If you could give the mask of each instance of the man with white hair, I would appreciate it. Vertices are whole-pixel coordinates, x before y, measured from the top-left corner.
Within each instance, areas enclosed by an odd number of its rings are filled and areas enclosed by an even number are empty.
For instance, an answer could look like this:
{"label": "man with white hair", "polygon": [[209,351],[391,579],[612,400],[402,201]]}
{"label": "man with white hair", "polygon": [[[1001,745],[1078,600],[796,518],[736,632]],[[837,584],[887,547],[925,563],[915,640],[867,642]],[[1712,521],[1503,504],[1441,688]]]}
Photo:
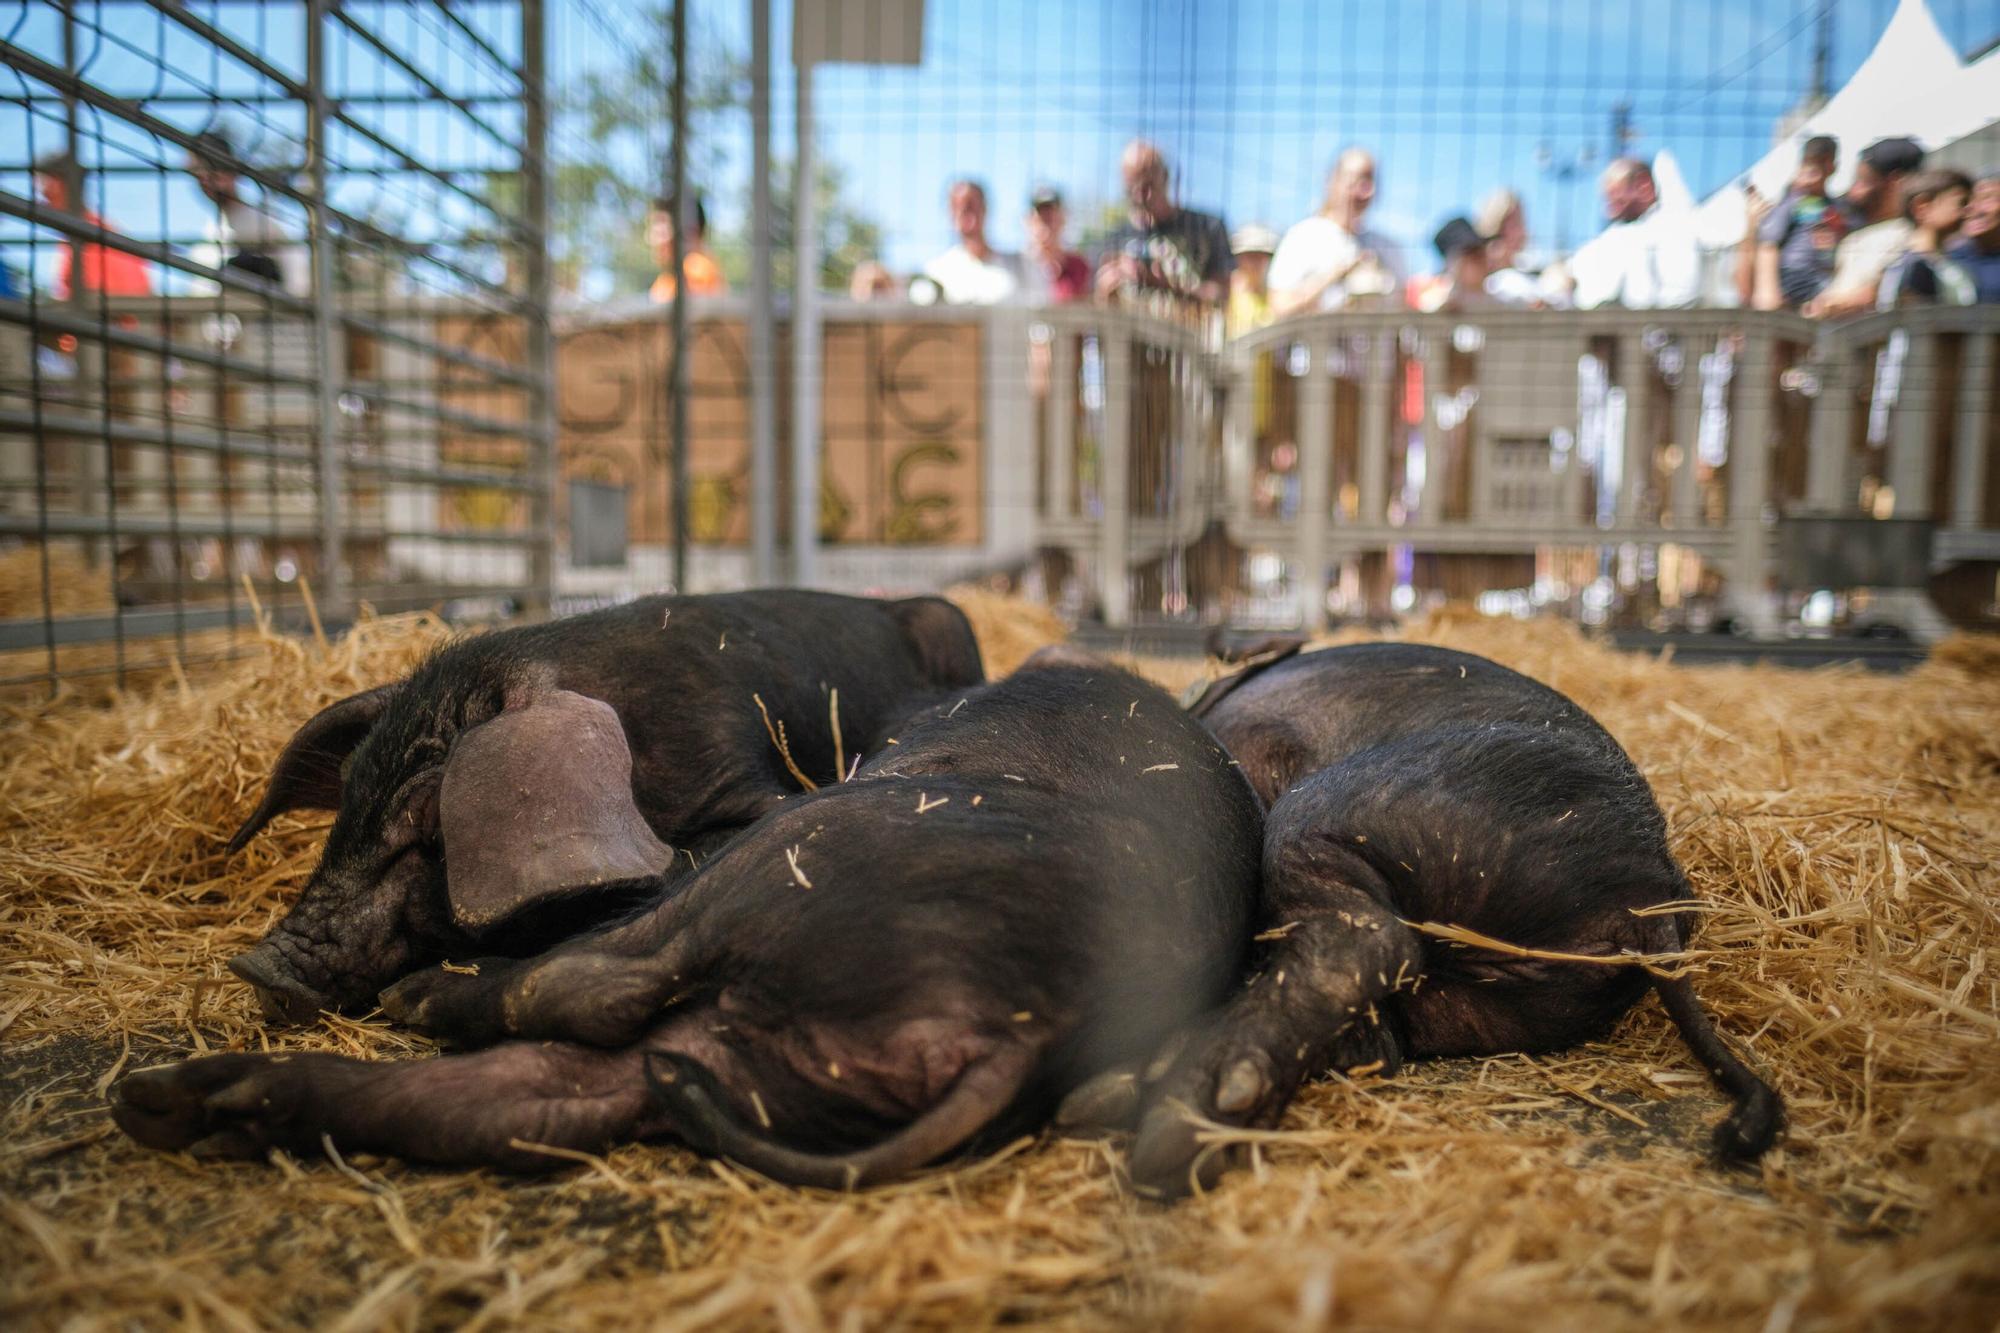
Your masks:
{"label": "man with white hair", "polygon": [[1694,305],[1700,292],[1701,254],[1692,214],[1667,210],[1661,205],[1652,169],[1642,160],[1623,156],[1610,163],[1600,180],[1608,224],[1601,234],[1575,252],[1570,265],[1575,281],[1574,304],[1584,309],[1615,305],[1636,309],[1682,308]]}

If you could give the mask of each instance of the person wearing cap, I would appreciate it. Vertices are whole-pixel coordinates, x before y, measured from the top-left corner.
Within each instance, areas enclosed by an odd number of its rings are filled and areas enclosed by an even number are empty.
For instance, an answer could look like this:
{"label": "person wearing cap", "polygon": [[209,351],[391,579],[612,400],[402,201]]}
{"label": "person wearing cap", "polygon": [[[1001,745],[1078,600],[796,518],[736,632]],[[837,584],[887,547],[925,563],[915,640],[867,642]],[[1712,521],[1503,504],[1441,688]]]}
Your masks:
{"label": "person wearing cap", "polygon": [[1853,182],[1845,202],[1858,228],[1841,240],[1835,254],[1833,275],[1821,293],[1801,307],[1804,315],[1829,319],[1861,313],[1875,308],[1883,273],[1908,247],[1914,225],[1904,216],[1904,184],[1922,168],[1925,150],[1910,138],[1891,138],[1874,142],[1860,154]]}
{"label": "person wearing cap", "polygon": [[1406,278],[1396,244],[1364,225],[1364,218],[1376,194],[1377,167],[1373,155],[1354,146],[1339,154],[1328,177],[1321,211],[1289,227],[1273,258],[1270,276],[1273,311],[1281,318],[1307,310],[1332,310],[1347,306],[1384,308],[1399,306]]}
{"label": "person wearing cap", "polygon": [[1269,324],[1273,319],[1267,280],[1272,257],[1278,243],[1277,233],[1261,224],[1251,223],[1238,228],[1230,238],[1235,263],[1225,315],[1227,336],[1234,337]]}
{"label": "person wearing cap", "polygon": [[996,305],[1020,299],[1023,271],[1021,256],[996,250],[986,238],[987,196],[982,183],[964,177],[954,182],[947,193],[951,224],[959,239],[954,245],[925,265],[924,275],[936,284],[943,302],[950,304]]}
{"label": "person wearing cap", "polygon": [[1066,248],[1063,236],[1067,218],[1063,198],[1055,187],[1042,184],[1031,193],[1025,226],[1028,243],[1023,256],[1024,294],[1031,305],[1063,304],[1086,298],[1091,291],[1091,267],[1081,255]]}
{"label": "person wearing cap", "polygon": [[1486,284],[1491,272],[1487,241],[1469,219],[1453,216],[1435,233],[1434,242],[1444,266],[1439,274],[1412,282],[1410,304],[1424,313],[1478,309],[1498,304],[1487,293]]}

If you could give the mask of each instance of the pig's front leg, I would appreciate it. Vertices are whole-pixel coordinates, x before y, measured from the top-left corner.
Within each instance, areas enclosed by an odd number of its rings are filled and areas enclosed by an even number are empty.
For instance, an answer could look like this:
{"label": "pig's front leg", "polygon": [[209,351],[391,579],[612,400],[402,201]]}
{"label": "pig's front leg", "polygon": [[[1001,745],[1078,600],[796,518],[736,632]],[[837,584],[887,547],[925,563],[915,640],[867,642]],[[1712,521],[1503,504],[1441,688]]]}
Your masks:
{"label": "pig's front leg", "polygon": [[562,1160],[516,1143],[595,1151],[632,1136],[649,1104],[642,1051],[609,1052],[556,1044],[515,1043],[475,1054],[417,1061],[373,1062],[317,1053],[220,1055],[136,1072],[115,1083],[110,1094],[113,1118],[123,1131],[146,1146],[209,1158],[261,1158],[273,1147],[304,1156],[317,1155],[329,1140],[339,1150],[380,1152],[423,1162],[536,1170],[562,1165]]}
{"label": "pig's front leg", "polygon": [[[1140,1191],[1173,1198],[1217,1177],[1228,1164],[1227,1154],[1208,1150],[1189,1114],[1231,1126],[1275,1126],[1301,1082],[1326,1070],[1372,1065],[1393,1072],[1402,1059],[1385,1004],[1397,990],[1417,984],[1421,944],[1390,907],[1387,883],[1350,841],[1307,835],[1304,840],[1267,843],[1263,943],[1257,976],[1235,998],[1158,1056],[1133,1090],[1140,1114],[1129,1166],[1133,1182]],[[1117,1100],[1117,1090],[1100,1085],[1095,1094]]]}
{"label": "pig's front leg", "polygon": [[677,898],[617,928],[574,938],[541,955],[525,959],[482,959],[469,966],[439,966],[414,972],[382,992],[378,1002],[388,1018],[460,1047],[480,1047],[511,1037],[577,1042],[604,1047],[624,1046],[642,1033],[681,990],[686,969],[678,939],[686,924],[686,910]]}
{"label": "pig's front leg", "polygon": [[391,1019],[458,1046],[478,1047],[509,1038],[579,1042],[608,1049],[626,1045],[651,1026],[686,988],[691,971],[672,941],[657,953],[636,955],[583,946],[591,941],[581,940],[533,959],[482,961],[477,974],[433,968],[413,974],[383,993],[378,1003]]}

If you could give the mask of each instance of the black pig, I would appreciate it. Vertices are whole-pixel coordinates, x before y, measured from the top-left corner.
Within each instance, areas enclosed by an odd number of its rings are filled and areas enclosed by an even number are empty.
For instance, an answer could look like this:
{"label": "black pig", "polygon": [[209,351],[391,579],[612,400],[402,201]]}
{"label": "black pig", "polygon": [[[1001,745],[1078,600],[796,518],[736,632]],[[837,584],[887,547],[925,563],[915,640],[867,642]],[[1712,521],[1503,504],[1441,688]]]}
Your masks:
{"label": "black pig", "polygon": [[[994,685],[964,692],[912,722],[850,781],[784,803],[642,913],[528,960],[480,959],[476,974],[435,968],[399,982],[385,1006],[434,1032],[492,1048],[423,1062],[373,1063],[320,1054],[230,1054],[136,1073],[113,1089],[116,1123],[142,1143],[214,1156],[259,1156],[270,1146],[315,1153],[322,1141],[426,1161],[532,1169],[561,1163],[530,1145],[597,1151],[626,1138],[669,1134],[781,1181],[841,1189],[877,1182],[1036,1125],[1068,1090],[1113,1063],[1140,1057],[1222,997],[1241,970],[1258,883],[1257,801],[1228,755],[1163,692],[1123,672],[1058,655]],[[532,780],[528,799],[547,807],[611,806],[582,822],[611,830],[629,822],[629,792],[553,770]],[[586,706],[558,692],[488,725],[499,750],[542,728],[531,716]],[[481,894],[454,874],[450,894]]]}
{"label": "black pig", "polygon": [[[1274,1125],[1302,1080],[1326,1070],[1373,1066],[1390,1073],[1408,1058],[1553,1050],[1602,1035],[1647,989],[1657,990],[1688,1045],[1739,1105],[1716,1136],[1723,1156],[1754,1159],[1772,1143],[1783,1118],[1776,1094],[1726,1049],[1684,979],[1592,959],[1675,952],[1685,945],[1690,887],[1668,850],[1665,821],[1643,777],[1604,729],[1562,694],[1483,658],[1424,645],[1367,644],[1272,658],[1212,685],[1192,707],[1235,756],[1267,808],[1255,975],[1245,989],[1154,1060],[1146,1087],[1114,1072],[1080,1091],[1064,1113],[1071,1122],[1116,1123],[1143,1105],[1130,1165],[1136,1186],[1170,1196],[1221,1170],[1224,1156],[1203,1154],[1183,1105],[1224,1124]],[[1452,925],[1541,954],[1581,955],[1572,961],[1453,944],[1410,928],[1425,923]]]}
{"label": "black pig", "polygon": [[[615,899],[581,891],[658,875],[680,848],[705,853],[801,788],[768,730],[782,723],[792,760],[814,783],[836,782],[848,760],[877,745],[885,728],[939,692],[983,679],[978,646],[962,613],[937,597],[888,602],[799,591],[773,590],[710,596],[654,597],[562,620],[471,637],[446,646],[405,680],[335,702],[304,724],[278,759],[266,795],[229,844],[234,852],[280,812],[300,808],[338,810],[320,862],[286,918],[230,968],[255,988],[271,1020],[301,1022],[320,1009],[364,1005],[397,976],[452,953],[507,950],[510,930],[522,947],[542,947]],[[543,767],[592,767],[621,788],[629,776],[636,811],[616,827],[552,826],[546,812],[502,805]],[[462,760],[491,719],[564,691],[598,702],[596,708],[545,711],[533,745],[515,744],[504,769]],[[479,905],[446,901],[447,868],[485,877]]]}

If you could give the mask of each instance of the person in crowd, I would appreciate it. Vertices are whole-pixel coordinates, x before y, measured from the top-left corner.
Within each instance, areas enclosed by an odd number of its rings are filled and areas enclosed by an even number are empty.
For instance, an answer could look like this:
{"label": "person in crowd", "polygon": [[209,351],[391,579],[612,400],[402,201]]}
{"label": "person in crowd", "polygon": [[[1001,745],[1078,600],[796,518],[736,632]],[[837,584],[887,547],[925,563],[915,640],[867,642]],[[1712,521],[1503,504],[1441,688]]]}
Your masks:
{"label": "person in crowd", "polygon": [[1828,183],[1838,166],[1838,141],[1831,136],[1819,135],[1808,139],[1802,148],[1800,164],[1784,196],[1766,213],[1756,229],[1755,274],[1751,304],[1761,310],[1796,309],[1817,297],[1833,278],[1836,249],[1849,230],[1849,218],[1842,204],[1829,196]]}
{"label": "person in crowd", "polygon": [[1226,334],[1233,337],[1267,325],[1273,321],[1268,284],[1269,267],[1279,239],[1273,229],[1252,222],[1240,227],[1230,236],[1234,264],[1225,316]]}
{"label": "person in crowd", "polygon": [[1572,256],[1575,305],[1585,309],[1614,305],[1637,309],[1683,308],[1694,304],[1700,291],[1701,254],[1692,216],[1662,208],[1651,166],[1638,158],[1623,157],[1613,160],[1600,179],[1607,221],[1606,229]]}
{"label": "person in crowd", "polygon": [[1951,169],[1931,169],[1911,178],[1904,189],[1905,214],[1912,226],[1907,248],[1886,268],[1878,287],[1878,309],[1891,309],[1908,305],[1972,305],[1978,300],[1973,276],[1945,253],[1945,244],[1960,227],[1968,205],[1973,183],[1964,173]]}
{"label": "person in crowd", "polygon": [[1031,193],[1025,224],[1028,243],[1023,258],[1026,295],[1031,304],[1062,304],[1086,298],[1091,290],[1091,269],[1084,257],[1065,246],[1066,212],[1062,195],[1054,186],[1042,185]]}
{"label": "person in crowd", "polygon": [[870,259],[859,262],[850,276],[849,297],[856,302],[870,302],[896,299],[899,293],[899,285],[893,273],[878,260]]}
{"label": "person in crowd", "polygon": [[1021,256],[996,250],[985,237],[988,208],[986,188],[977,180],[963,178],[951,183],[947,197],[951,225],[959,240],[924,266],[924,275],[936,284],[941,299],[948,304],[996,305],[1021,298],[1024,272]]}
{"label": "person in crowd", "polygon": [[1121,178],[1128,205],[1128,220],[1111,234],[1097,271],[1096,290],[1101,298],[1131,298],[1160,293],[1212,308],[1224,302],[1234,265],[1227,230],[1222,218],[1179,206],[1172,198],[1169,166],[1158,148],[1145,140],[1132,140],[1121,153]]}
{"label": "person in crowd", "polygon": [[1486,293],[1498,305],[1517,308],[1544,308],[1566,304],[1566,294],[1545,282],[1541,276],[1521,269],[1518,264],[1529,239],[1523,204],[1514,190],[1503,188],[1490,192],[1471,221],[1486,243],[1486,261],[1491,271],[1486,282]]}
{"label": "person in crowd", "polygon": [[1835,254],[1833,275],[1822,292],[1800,308],[1811,317],[1840,317],[1875,309],[1882,274],[1908,246],[1912,225],[1904,214],[1902,193],[1908,180],[1923,168],[1924,150],[1908,138],[1890,138],[1873,143],[1859,155],[1854,180],[1845,201],[1849,223],[1856,228],[1840,242]]}
{"label": "person in crowd", "polygon": [[207,229],[206,260],[215,266],[280,287],[295,296],[309,294],[312,285],[310,259],[294,228],[264,206],[243,199],[235,149],[224,131],[211,128],[196,135],[186,166],[204,195],[217,207],[217,216]]}
{"label": "person in crowd", "polygon": [[1974,185],[1957,241],[1947,248],[1947,255],[1963,269],[1972,280],[1979,303],[2000,303],[2000,173],[1984,177]]}
{"label": "person in crowd", "polygon": [[1409,305],[1425,313],[1466,311],[1490,307],[1499,303],[1486,291],[1491,272],[1489,242],[1468,218],[1452,217],[1435,234],[1434,243],[1444,266],[1438,274],[1414,280],[1411,285]]}
{"label": "person in crowd", "polygon": [[1377,167],[1373,155],[1354,146],[1339,153],[1327,179],[1321,211],[1291,226],[1279,245],[1271,266],[1272,309],[1280,318],[1307,310],[1330,310],[1345,307],[1382,308],[1400,305],[1407,277],[1397,245],[1365,225],[1365,216],[1376,195]]}
{"label": "person in crowd", "polygon": [[[128,251],[86,240],[81,245],[83,272],[80,291],[116,297],[149,296],[153,290],[150,264]],[[34,170],[37,192],[49,209],[66,213],[71,212],[70,183],[76,168],[66,153],[59,152],[37,160]],[[73,266],[78,245],[62,244],[50,289],[57,300],[67,300],[78,287],[73,282]],[[116,230],[100,215],[86,206],[76,210],[82,221],[108,232]]]}
{"label": "person in crowd", "polygon": [[[707,248],[707,220],[703,200],[697,195],[692,201],[692,227],[684,247],[681,263],[687,280],[689,296],[695,298],[728,295],[728,282],[719,264]],[[648,237],[659,271],[650,288],[651,299],[657,304],[673,301],[676,288],[673,266],[674,233],[679,212],[674,199],[658,196],[652,202],[648,220]]]}

